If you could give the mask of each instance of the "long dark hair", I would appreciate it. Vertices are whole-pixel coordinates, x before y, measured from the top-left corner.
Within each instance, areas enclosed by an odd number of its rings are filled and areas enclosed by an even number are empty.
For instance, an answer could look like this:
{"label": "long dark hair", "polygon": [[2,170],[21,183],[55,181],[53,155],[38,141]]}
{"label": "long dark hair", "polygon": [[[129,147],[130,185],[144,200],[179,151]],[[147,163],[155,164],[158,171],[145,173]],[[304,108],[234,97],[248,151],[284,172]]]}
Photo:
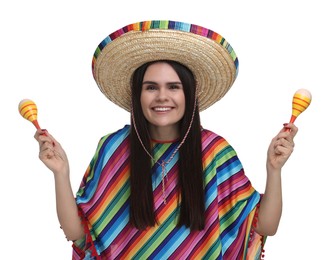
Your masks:
{"label": "long dark hair", "polygon": [[[205,223],[205,208],[204,183],[202,161],[201,133],[200,118],[198,108],[197,102],[190,130],[184,142],[179,149],[179,176],[180,202],[178,226],[184,225],[192,230],[203,230]],[[130,180],[131,184],[130,207],[130,221],[137,229],[144,229],[150,226],[154,226],[157,222],[155,214],[151,175],[151,160],[149,156],[145,151],[133,126],[130,135],[130,150],[131,173]],[[152,64],[159,62],[164,62],[170,65],[176,72],[182,82],[185,99],[185,113],[179,125],[180,137],[180,143],[185,135],[192,119],[194,105],[196,98],[196,81],[191,71],[183,65],[174,61],[165,60],[146,63],[137,69],[134,74],[132,80],[132,111],[131,124],[135,125],[141,140],[145,148],[152,155],[150,142],[151,138],[148,131],[148,123],[143,114],[140,101],[143,79],[146,69]]]}

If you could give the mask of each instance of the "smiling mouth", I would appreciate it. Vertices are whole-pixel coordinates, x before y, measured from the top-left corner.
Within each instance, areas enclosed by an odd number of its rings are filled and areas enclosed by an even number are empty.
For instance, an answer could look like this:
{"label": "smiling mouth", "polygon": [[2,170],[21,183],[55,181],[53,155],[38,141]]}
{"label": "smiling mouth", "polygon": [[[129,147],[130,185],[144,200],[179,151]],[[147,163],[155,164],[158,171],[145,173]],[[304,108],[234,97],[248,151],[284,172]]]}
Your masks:
{"label": "smiling mouth", "polygon": [[172,108],[170,107],[156,107],[152,108],[154,111],[159,112],[166,112],[172,110]]}

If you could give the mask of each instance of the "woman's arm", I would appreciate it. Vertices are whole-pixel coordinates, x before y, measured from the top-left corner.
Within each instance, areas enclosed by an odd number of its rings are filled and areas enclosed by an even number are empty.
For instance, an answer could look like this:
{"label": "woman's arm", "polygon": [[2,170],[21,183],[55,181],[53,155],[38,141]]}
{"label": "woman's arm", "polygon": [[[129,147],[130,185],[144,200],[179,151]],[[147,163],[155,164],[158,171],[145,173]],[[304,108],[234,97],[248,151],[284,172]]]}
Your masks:
{"label": "woman's arm", "polygon": [[271,236],[275,234],[278,228],[282,211],[282,198],[281,175],[281,170],[283,166],[289,158],[294,148],[294,142],[293,140],[298,130],[296,126],[292,124],[287,124],[278,134],[277,136],[273,138],[268,149],[266,166],[267,172],[267,178],[265,191],[260,204],[258,215],[257,225],[255,229],[258,234]]}
{"label": "woman's arm", "polygon": [[69,172],[69,163],[66,155],[60,144],[45,130],[38,130],[35,135],[35,139],[38,141],[40,148],[39,157],[42,162],[53,172],[55,181],[56,203],[57,213],[60,224],[68,240],[76,240],[82,238],[84,235],[84,230],[80,218],[78,214],[78,210],[71,186]]}

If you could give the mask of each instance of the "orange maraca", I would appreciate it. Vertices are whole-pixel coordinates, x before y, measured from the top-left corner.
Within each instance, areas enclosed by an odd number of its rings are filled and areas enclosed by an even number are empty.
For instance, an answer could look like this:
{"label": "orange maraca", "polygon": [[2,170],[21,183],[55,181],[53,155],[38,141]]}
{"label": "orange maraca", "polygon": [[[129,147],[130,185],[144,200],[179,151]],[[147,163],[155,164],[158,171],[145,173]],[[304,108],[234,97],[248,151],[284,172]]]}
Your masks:
{"label": "orange maraca", "polygon": [[36,104],[31,100],[29,99],[24,99],[19,103],[18,110],[19,108],[19,112],[22,116],[24,118],[33,123],[33,124],[37,129],[41,129],[37,120],[37,116],[38,112]]}
{"label": "orange maraca", "polygon": [[312,99],[312,95],[311,94],[308,90],[304,89],[300,89],[296,91],[293,97],[292,104],[292,112],[291,116],[290,123],[294,123],[294,122],[299,115],[304,111],[305,111],[310,104]]}

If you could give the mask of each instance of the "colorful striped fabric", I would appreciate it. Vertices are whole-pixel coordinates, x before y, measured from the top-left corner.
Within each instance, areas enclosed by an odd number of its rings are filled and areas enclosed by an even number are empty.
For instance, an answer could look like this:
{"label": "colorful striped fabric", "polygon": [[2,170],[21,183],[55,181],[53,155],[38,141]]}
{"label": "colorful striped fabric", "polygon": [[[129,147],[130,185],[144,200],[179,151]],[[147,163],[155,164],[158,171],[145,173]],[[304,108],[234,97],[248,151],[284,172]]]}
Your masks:
{"label": "colorful striped fabric", "polygon": [[237,56],[231,45],[226,41],[226,39],[219,34],[213,31],[198,25],[181,22],[176,21],[164,20],[154,20],[152,21],[146,21],[134,23],[126,26],[112,33],[105,38],[98,46],[94,53],[92,64],[92,70],[94,75],[94,64],[97,58],[107,44],[124,34],[131,31],[145,31],[155,29],[175,30],[179,31],[188,32],[209,38],[222,45],[228,52],[232,58],[234,62],[236,69],[236,78],[238,74],[239,62]]}
{"label": "colorful striped fabric", "polygon": [[[128,200],[130,195],[129,172],[129,137],[130,127],[128,125],[115,133],[103,137],[100,141],[95,154],[85,174],[79,190],[76,199],[86,230],[86,238],[73,242],[73,259],[255,259],[259,258],[264,239],[259,236],[250,237],[253,219],[260,200],[260,194],[253,189],[233,148],[221,137],[207,130],[202,130],[202,141],[206,206],[206,226],[204,230],[191,232],[187,227],[175,227],[179,211],[177,207],[178,191],[177,187],[178,153],[171,161],[167,168],[166,186],[167,204],[163,202],[161,168],[156,162],[152,168],[152,179],[154,195],[155,211],[160,224],[143,231],[138,230],[129,225],[129,205]],[[177,141],[172,143],[153,143],[153,154],[156,160],[166,161],[178,145]]]}

